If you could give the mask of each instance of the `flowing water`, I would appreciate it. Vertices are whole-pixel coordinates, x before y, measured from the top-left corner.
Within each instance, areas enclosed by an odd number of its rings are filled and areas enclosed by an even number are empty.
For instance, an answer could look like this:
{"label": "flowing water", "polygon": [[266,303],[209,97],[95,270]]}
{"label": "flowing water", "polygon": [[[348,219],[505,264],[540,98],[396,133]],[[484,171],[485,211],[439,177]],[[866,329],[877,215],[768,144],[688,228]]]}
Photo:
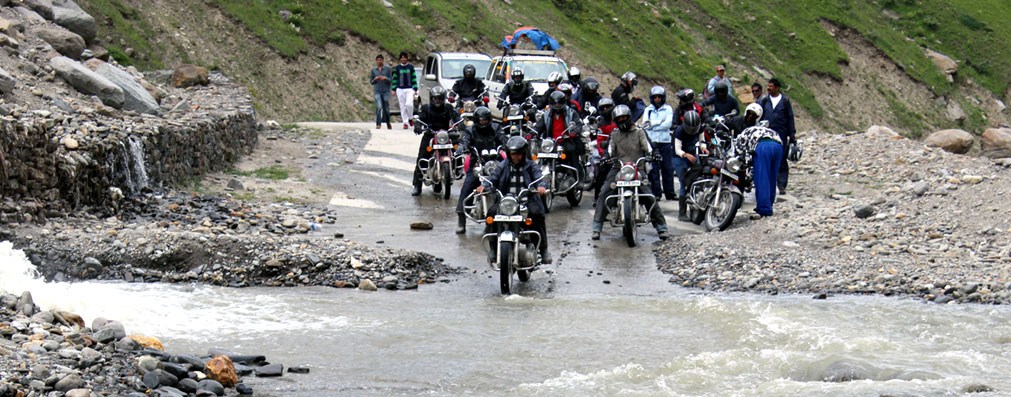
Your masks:
{"label": "flowing water", "polygon": [[[665,292],[560,294],[543,291],[505,297],[494,294],[494,281],[479,276],[456,283],[424,286],[418,291],[370,292],[324,288],[259,288],[231,289],[205,286],[111,283],[46,283],[32,277],[30,263],[7,242],[0,243],[0,290],[16,293],[30,289],[40,307],[73,310],[89,321],[99,315],[123,321],[129,331],[161,337],[169,352],[202,354],[211,347],[267,356],[269,361],[311,368],[312,373],[273,379],[244,378],[262,395],[572,395],[845,396],[912,395],[958,395],[966,385],[983,383],[996,389],[995,395],[1011,392],[1011,310],[1005,307],[925,304],[918,301],[877,297],[836,297],[816,302],[808,296],[772,297],[730,294],[708,295],[674,287]],[[823,381],[833,377],[858,379],[843,383]],[[537,273],[542,281],[553,276]]]}

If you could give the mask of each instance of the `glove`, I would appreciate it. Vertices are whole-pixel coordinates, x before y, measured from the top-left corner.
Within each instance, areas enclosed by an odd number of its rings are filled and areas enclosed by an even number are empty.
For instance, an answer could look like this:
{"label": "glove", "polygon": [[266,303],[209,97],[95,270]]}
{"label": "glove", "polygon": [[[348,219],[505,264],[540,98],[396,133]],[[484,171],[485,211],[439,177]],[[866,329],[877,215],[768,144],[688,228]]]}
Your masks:
{"label": "glove", "polygon": [[414,129],[414,133],[417,135],[421,135],[423,132],[423,130],[421,128],[417,127]]}
{"label": "glove", "polygon": [[662,161],[662,154],[658,151],[653,151],[650,155],[653,161],[659,162]]}
{"label": "glove", "polygon": [[500,110],[504,108],[506,104],[505,101],[501,100],[499,101],[498,101],[496,105],[499,110],[500,108]]}

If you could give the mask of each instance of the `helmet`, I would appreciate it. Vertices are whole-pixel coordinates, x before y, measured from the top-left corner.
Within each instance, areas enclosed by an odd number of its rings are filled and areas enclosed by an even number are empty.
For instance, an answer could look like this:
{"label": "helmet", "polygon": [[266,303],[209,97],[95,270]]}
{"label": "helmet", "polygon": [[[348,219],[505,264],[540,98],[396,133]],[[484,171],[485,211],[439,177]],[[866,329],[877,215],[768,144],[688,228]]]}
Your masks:
{"label": "helmet", "polygon": [[724,96],[728,95],[729,91],[729,87],[726,82],[722,81],[718,82],[714,85],[714,93],[718,96]]}
{"label": "helmet", "polygon": [[552,110],[559,111],[564,109],[567,104],[566,101],[566,97],[564,93],[556,90],[551,93],[549,99],[549,104]]}
{"label": "helmet", "polygon": [[559,84],[558,88],[557,89],[562,92],[570,99],[573,92],[573,87],[570,83],[566,82]]}
{"label": "helmet", "polygon": [[492,119],[492,115],[489,108],[485,106],[481,106],[476,109],[474,113],[475,120],[480,124],[481,121],[486,120],[489,122],[488,124],[489,126]]}
{"label": "helmet", "polygon": [[570,80],[574,80],[578,81],[580,78],[580,70],[576,67],[574,66],[569,69],[568,73],[569,77]]}
{"label": "helmet", "polygon": [[625,72],[621,77],[621,82],[628,85],[628,86],[633,87],[638,84],[637,83],[637,77],[635,73],[628,71],[630,72]]}
{"label": "helmet", "polygon": [[430,97],[429,95],[430,105],[437,107],[441,107],[444,105],[446,97],[446,90],[440,86],[436,86],[430,89]]}
{"label": "helmet", "polygon": [[463,75],[465,79],[471,79],[475,77],[476,75],[476,68],[471,64],[467,64],[463,69]]}
{"label": "helmet", "polygon": [[562,80],[562,76],[561,73],[557,72],[552,72],[548,75],[547,80],[547,84],[548,82],[549,86],[554,87],[558,85]]}
{"label": "helmet", "polygon": [[612,113],[612,118],[617,126],[623,130],[627,130],[631,128],[633,121],[631,118],[631,112],[630,108],[626,105],[622,104],[617,106]]}
{"label": "helmet", "polygon": [[651,88],[650,93],[650,103],[653,104],[653,99],[656,97],[660,97],[661,101],[660,105],[662,106],[666,101],[666,91],[662,86],[656,85]]}
{"label": "helmet", "polygon": [[511,79],[517,83],[519,83],[523,81],[524,77],[524,71],[520,68],[515,68],[511,71],[510,76],[511,74]]}
{"label": "helmet", "polygon": [[[610,110],[614,107],[614,101],[610,97],[606,97],[600,99],[597,106],[598,110],[602,113],[605,113]],[[605,107],[609,107],[606,110]]]}
{"label": "helmet", "polygon": [[585,90],[591,94],[591,95],[595,93],[599,90],[599,83],[596,79],[592,77],[588,77],[588,78],[584,80],[583,86]]}
{"label": "helmet", "polygon": [[687,89],[683,89],[677,93],[677,97],[682,104],[691,103],[695,102],[695,94],[694,90],[690,88],[685,88]]}
{"label": "helmet", "polygon": [[527,140],[521,136],[511,136],[506,143],[506,149],[510,154],[517,153],[523,153],[526,151],[528,144]]}
{"label": "helmet", "polygon": [[751,103],[746,107],[745,114],[745,118],[750,113],[755,114],[755,119],[756,121],[761,119],[763,115],[763,110],[762,106],[757,103]]}
{"label": "helmet", "polygon": [[701,122],[701,118],[699,114],[694,109],[685,113],[682,117],[683,123],[683,127],[686,133],[690,135],[696,135],[700,132]]}

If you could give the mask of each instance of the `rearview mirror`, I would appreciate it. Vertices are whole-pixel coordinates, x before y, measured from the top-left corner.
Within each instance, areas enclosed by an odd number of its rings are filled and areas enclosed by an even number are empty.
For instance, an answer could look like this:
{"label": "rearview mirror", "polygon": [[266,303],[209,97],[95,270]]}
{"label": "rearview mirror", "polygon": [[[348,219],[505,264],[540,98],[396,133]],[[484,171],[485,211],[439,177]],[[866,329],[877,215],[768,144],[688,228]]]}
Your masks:
{"label": "rearview mirror", "polygon": [[436,81],[437,79],[436,75],[434,74],[427,74],[423,77],[427,80],[430,81]]}

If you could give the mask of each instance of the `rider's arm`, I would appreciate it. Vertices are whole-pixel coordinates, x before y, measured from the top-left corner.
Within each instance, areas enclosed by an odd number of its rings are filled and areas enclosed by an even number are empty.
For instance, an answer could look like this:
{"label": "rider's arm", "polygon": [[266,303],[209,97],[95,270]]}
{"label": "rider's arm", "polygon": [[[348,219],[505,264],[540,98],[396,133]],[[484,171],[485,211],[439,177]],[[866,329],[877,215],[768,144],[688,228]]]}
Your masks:
{"label": "rider's arm", "polygon": [[647,134],[643,130],[639,129],[638,132],[638,137],[640,146],[642,149],[644,154],[651,154],[653,150],[649,141]]}
{"label": "rider's arm", "polygon": [[462,131],[458,147],[455,154],[458,156],[462,155],[468,152],[470,147],[471,142],[471,138],[472,128],[466,128]]}

